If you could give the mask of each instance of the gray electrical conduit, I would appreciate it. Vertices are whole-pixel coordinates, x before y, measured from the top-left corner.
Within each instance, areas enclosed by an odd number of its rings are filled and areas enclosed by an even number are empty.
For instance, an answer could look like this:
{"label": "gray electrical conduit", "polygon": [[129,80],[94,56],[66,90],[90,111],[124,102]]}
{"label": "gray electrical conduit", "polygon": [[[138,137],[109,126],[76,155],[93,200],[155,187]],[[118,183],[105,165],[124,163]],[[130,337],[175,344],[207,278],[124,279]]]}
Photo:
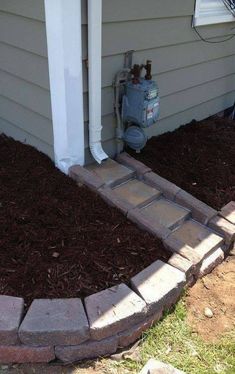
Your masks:
{"label": "gray electrical conduit", "polygon": [[130,69],[126,68],[117,73],[115,79],[114,83],[115,93],[115,112],[117,120],[116,134],[117,146],[117,154],[121,153],[123,149],[123,140],[124,129],[123,122],[121,117],[120,108],[120,86],[121,86],[120,82],[122,78],[127,82],[128,76],[130,73]]}

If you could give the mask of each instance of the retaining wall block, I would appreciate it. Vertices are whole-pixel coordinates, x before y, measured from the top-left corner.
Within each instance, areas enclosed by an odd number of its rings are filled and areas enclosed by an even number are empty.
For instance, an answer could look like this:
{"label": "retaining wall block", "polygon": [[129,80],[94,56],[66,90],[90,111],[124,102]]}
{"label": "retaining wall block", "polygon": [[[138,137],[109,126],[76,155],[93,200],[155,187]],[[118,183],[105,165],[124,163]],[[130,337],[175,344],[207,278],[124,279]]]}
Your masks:
{"label": "retaining wall block", "polygon": [[231,223],[235,225],[235,201],[232,201],[226,205],[221,209],[220,214],[220,215]]}
{"label": "retaining wall block", "polygon": [[129,329],[126,330],[111,337],[98,341],[91,340],[77,346],[56,346],[55,349],[56,357],[64,362],[72,362],[86,359],[90,359],[103,356],[110,355],[116,352],[118,348],[124,348],[129,346],[139,339],[144,331],[145,331],[161,319],[163,313],[162,311],[150,316],[145,318],[145,320]]}
{"label": "retaining wall block", "polygon": [[232,224],[222,217],[217,216],[210,220],[209,225],[210,228],[222,235],[225,239],[226,244],[229,245],[235,240],[235,225]]}
{"label": "retaining wall block", "polygon": [[192,250],[198,254],[202,261],[206,257],[216,249],[222,246],[224,242],[224,239],[212,230],[205,226],[193,220],[188,220],[170,235],[172,238],[179,240],[188,245],[192,248]]}
{"label": "retaining wall block", "polygon": [[150,172],[144,175],[144,181],[153,187],[157,188],[158,189],[163,192],[163,193],[167,199],[174,201],[175,199],[176,194],[181,190],[181,188],[158,175],[158,174],[151,172]]}
{"label": "retaining wall block", "polygon": [[201,257],[195,250],[178,239],[172,236],[168,236],[163,242],[165,248],[173,253],[177,253],[181,255],[183,257],[187,259],[195,265],[199,264],[200,263],[202,259]]}
{"label": "retaining wall block", "polygon": [[124,215],[127,215],[128,211],[129,211],[134,208],[133,207],[133,206],[127,202],[125,202],[115,194],[115,193],[111,188],[107,187],[103,187],[98,190],[99,195],[103,198],[104,202],[105,201],[111,206],[118,208]]}
{"label": "retaining wall block", "polygon": [[18,335],[18,330],[21,320],[23,312],[24,306],[24,300],[21,298],[12,297],[8,296],[0,295],[0,345],[14,345],[19,342]]}
{"label": "retaining wall block", "polygon": [[82,343],[90,338],[88,321],[85,312],[83,305],[80,299],[74,299],[42,299],[34,300],[29,309],[19,329],[19,336],[21,341],[26,345],[40,346],[53,345],[76,345]]}
{"label": "retaining wall block", "polygon": [[114,335],[129,328],[145,319],[146,311],[146,303],[134,292],[124,284],[121,284],[92,295],[85,298],[85,306],[90,326],[91,339],[96,340],[101,340]]}
{"label": "retaining wall block", "polygon": [[131,168],[136,171],[137,177],[140,179],[142,179],[144,174],[151,172],[151,168],[147,167],[146,165],[132,157],[128,154],[129,153],[124,152],[116,156],[117,163],[118,162],[126,166]]}
{"label": "retaining wall block", "polygon": [[106,159],[108,160],[103,161],[101,165],[95,163],[91,165],[86,166],[86,169],[91,172],[98,176],[104,183],[106,186],[113,187],[123,183],[130,179],[134,178],[135,176],[135,171],[134,171],[127,167],[118,163],[114,160],[110,159]]}
{"label": "retaining wall block", "polygon": [[198,273],[199,278],[201,278],[206,275],[210,273],[214,268],[223,262],[225,255],[224,256],[224,251],[220,248],[219,248],[214,251],[214,252],[204,259],[199,270],[199,275]]}
{"label": "retaining wall block", "polygon": [[83,167],[79,165],[75,165],[69,168],[69,176],[77,182],[83,184],[84,184],[91,189],[95,191],[104,185],[104,182],[94,173],[89,171]]}
{"label": "retaining wall block", "polygon": [[137,208],[138,209],[133,209],[129,211],[127,216],[131,221],[135,223],[143,230],[145,230],[163,240],[168,237],[171,233],[171,230],[167,228],[160,224],[154,223],[153,225],[151,218],[148,217],[141,213],[141,211]]}
{"label": "retaining wall block", "polygon": [[54,348],[49,346],[45,347],[36,347],[20,345],[18,346],[0,346],[0,363],[5,364],[12,364],[35,363],[49,363],[55,359],[55,355]]}
{"label": "retaining wall block", "polygon": [[210,220],[211,219],[216,216],[218,212],[212,208],[185,191],[184,190],[180,190],[176,195],[175,197],[175,201],[179,204],[188,208],[191,210],[193,218],[203,224],[207,225]]}
{"label": "retaining wall block", "polygon": [[181,271],[159,260],[158,260],[138,274],[131,279],[131,286],[145,301],[148,307],[148,313],[151,314],[157,312],[159,312],[163,309],[167,309],[171,307],[178,299],[183,289],[186,284],[186,279],[185,274]]}
{"label": "retaining wall block", "polygon": [[187,281],[196,271],[196,266],[189,260],[183,257],[179,254],[176,253],[172,255],[168,262],[168,264],[180,270],[185,273]]}
{"label": "retaining wall block", "polygon": [[57,358],[64,362],[69,363],[82,360],[95,358],[110,355],[116,352],[118,348],[118,336],[113,336],[115,337],[107,338],[101,341],[89,341],[80,345],[76,346],[55,346],[55,354]]}
{"label": "retaining wall block", "polygon": [[135,342],[141,337],[143,333],[151,327],[161,319],[163,314],[163,310],[161,310],[156,313],[148,317],[142,322],[125,331],[118,334],[118,344],[119,348],[124,348],[129,346]]}

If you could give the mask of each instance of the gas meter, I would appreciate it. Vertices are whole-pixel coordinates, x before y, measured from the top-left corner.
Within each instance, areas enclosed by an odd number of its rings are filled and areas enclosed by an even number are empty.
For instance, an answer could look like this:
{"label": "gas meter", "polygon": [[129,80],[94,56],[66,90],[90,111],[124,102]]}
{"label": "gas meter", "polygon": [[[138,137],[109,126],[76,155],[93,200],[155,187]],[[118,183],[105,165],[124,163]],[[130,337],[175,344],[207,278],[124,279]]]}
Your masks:
{"label": "gas meter", "polygon": [[[141,66],[135,65],[132,71],[134,78],[126,83],[125,89],[125,93],[123,97],[122,104],[122,118],[124,122],[130,122],[145,128],[149,127],[156,123],[159,117],[159,98],[158,87],[155,81],[152,80],[151,74],[146,74],[145,78],[140,78],[140,74]],[[147,65],[150,72],[151,72],[151,66],[150,61],[147,61]]]}
{"label": "gas meter", "polygon": [[[152,80],[151,71],[151,62],[149,59],[145,65],[136,65],[131,69],[125,69],[119,73],[117,75],[115,83],[115,106],[118,123],[117,130],[117,138],[120,144],[120,140],[124,141],[128,146],[138,152],[146,145],[147,139],[144,129],[149,127],[156,123],[159,117],[160,106],[159,93],[158,87],[156,82]],[[142,70],[145,69],[146,73],[145,77],[142,77]]]}

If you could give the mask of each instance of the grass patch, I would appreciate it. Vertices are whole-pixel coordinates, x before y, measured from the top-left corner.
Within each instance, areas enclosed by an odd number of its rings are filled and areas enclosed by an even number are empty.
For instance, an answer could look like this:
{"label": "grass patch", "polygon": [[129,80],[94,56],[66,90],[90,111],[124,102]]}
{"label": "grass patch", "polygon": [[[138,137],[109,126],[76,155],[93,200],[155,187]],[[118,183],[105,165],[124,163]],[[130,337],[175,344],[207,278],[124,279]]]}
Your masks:
{"label": "grass patch", "polygon": [[147,332],[143,336],[143,341],[140,348],[141,353],[141,362],[135,362],[130,360],[126,360],[121,362],[105,362],[108,367],[107,373],[138,373],[150,358],[155,358],[158,360],[171,364],[177,368],[182,370],[189,374],[235,374],[235,330],[225,336],[216,343],[208,343],[202,340],[190,327],[187,323],[187,312],[184,299],[177,304],[173,310],[165,314],[164,318]]}

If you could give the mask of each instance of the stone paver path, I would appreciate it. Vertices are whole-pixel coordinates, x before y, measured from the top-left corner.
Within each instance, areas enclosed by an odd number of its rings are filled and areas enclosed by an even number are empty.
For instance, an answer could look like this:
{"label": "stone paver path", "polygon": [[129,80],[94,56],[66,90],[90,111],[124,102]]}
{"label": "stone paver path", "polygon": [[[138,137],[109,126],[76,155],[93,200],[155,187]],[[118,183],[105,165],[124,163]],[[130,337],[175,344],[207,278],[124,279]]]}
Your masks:
{"label": "stone paver path", "polygon": [[[105,162],[101,165],[93,164],[85,169],[93,173],[94,177],[99,178],[102,187],[97,190],[106,201],[117,207],[132,220],[142,228],[146,229],[162,239],[166,240],[167,248],[173,252],[177,252],[174,244],[169,248],[169,243],[182,243],[182,250],[184,246],[192,250],[192,260],[194,259],[194,255],[198,255],[198,260],[201,261],[219,248],[223,247],[225,244],[224,238],[228,235],[225,228],[224,236],[220,228],[216,231],[216,227],[211,228],[209,224],[211,220],[218,216],[219,213],[181,189],[163,178],[154,173],[144,165],[135,160],[128,155],[124,153],[117,157],[118,162],[110,159]],[[227,206],[220,214],[231,219],[231,206]]]}

